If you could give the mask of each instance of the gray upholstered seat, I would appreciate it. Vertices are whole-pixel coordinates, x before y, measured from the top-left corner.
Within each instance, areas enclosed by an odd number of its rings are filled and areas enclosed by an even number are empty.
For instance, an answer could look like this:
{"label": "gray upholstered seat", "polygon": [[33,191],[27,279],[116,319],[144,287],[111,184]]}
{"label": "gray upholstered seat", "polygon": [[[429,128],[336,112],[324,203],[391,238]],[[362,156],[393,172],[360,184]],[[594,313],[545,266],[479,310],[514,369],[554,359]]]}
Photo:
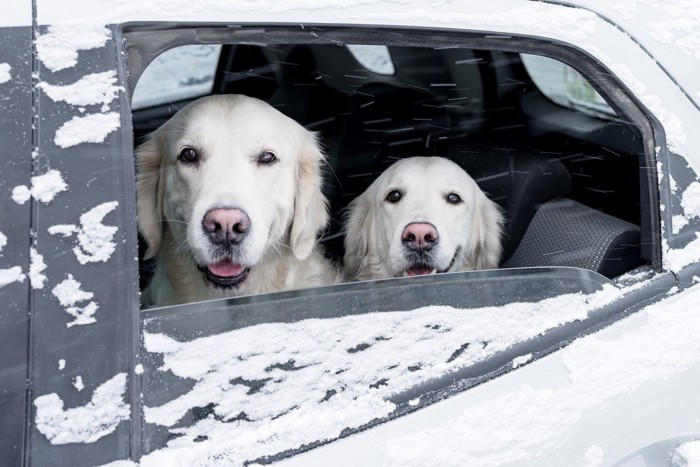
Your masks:
{"label": "gray upholstered seat", "polygon": [[562,198],[549,201],[539,207],[512,256],[504,263],[502,267],[563,266],[579,267],[596,271],[608,277],[615,277],[641,264],[640,253],[640,228],[636,225],[603,213],[568,198]]}

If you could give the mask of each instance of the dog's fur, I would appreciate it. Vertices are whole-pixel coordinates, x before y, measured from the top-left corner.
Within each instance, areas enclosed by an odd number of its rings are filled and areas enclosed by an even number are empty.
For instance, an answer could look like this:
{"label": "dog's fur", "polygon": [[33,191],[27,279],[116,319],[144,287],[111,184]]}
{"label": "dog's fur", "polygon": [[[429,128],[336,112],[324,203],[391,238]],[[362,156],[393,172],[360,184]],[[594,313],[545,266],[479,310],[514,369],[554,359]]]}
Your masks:
{"label": "dog's fur", "polygon": [[[324,258],[317,244],[316,235],[326,225],[328,218],[326,201],[321,191],[321,167],[324,157],[314,134],[262,101],[241,95],[219,95],[202,98],[184,108],[154,132],[136,151],[137,169],[137,204],[139,229],[148,246],[146,257],[157,257],[153,280],[142,296],[143,306],[156,306],[335,283],[341,279],[337,268]],[[216,244],[206,232],[204,218],[209,211],[223,209],[245,212],[250,221],[245,238],[237,244]],[[221,261],[245,268],[244,280],[235,285],[219,284],[210,279],[211,265]],[[183,148],[193,148],[200,159],[195,163],[182,160]],[[261,163],[261,154],[272,152],[277,159],[272,163]]]}
{"label": "dog's fur", "polygon": [[[412,157],[398,161],[381,174],[368,189],[350,203],[344,219],[345,241],[345,275],[348,280],[376,279],[428,273],[496,268],[501,256],[501,237],[503,218],[497,205],[486,197],[472,178],[454,162],[441,157]],[[405,235],[408,226],[416,223],[432,228],[437,238],[427,251],[419,251],[408,247]],[[392,191],[400,192],[400,199],[392,203],[388,198]],[[461,200],[456,203],[447,202],[449,194],[457,194]]]}

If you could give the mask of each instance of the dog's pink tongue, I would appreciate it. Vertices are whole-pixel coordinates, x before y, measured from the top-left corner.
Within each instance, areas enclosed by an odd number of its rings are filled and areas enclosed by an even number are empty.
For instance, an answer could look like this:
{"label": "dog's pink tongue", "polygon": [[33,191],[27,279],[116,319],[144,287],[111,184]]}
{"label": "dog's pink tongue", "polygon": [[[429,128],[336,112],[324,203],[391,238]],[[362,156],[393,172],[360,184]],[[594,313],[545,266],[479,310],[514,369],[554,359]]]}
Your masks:
{"label": "dog's pink tongue", "polygon": [[239,275],[244,272],[244,268],[241,264],[233,263],[230,259],[226,259],[219,262],[211,264],[208,267],[209,272],[214,275],[221,277],[234,277]]}
{"label": "dog's pink tongue", "polygon": [[407,270],[407,274],[408,276],[421,275],[426,275],[430,274],[434,270],[433,269],[426,267],[412,267]]}

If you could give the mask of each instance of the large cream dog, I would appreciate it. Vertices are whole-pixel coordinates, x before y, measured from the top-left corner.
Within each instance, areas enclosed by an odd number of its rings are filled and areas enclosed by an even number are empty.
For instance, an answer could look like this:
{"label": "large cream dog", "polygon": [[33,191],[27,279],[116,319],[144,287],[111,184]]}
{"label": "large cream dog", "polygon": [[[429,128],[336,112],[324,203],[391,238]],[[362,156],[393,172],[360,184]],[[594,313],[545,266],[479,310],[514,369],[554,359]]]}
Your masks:
{"label": "large cream dog", "polygon": [[377,178],[369,188],[350,203],[345,219],[345,275],[348,280],[361,280],[491,268],[497,268],[501,253],[501,227],[503,220],[498,206],[486,197],[471,177],[455,163],[445,158],[433,157],[413,157],[396,162]]}
{"label": "large cream dog", "polygon": [[334,283],[340,280],[339,271],[324,258],[317,245],[316,236],[328,220],[326,201],[321,192],[321,165],[324,159],[314,134],[262,101],[241,95],[219,95],[202,98],[184,108],[154,132],[137,150],[137,204],[139,229],[148,244],[147,257],[157,256],[153,280],[142,296],[144,306],[157,306],[247,294],[276,291]]}

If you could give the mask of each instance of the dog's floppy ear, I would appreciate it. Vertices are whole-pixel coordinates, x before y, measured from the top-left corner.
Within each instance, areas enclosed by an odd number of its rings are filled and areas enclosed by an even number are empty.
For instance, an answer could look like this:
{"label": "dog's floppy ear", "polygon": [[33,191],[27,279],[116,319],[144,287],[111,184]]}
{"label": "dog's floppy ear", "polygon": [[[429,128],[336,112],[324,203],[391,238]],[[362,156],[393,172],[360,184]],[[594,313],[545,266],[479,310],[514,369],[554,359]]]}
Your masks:
{"label": "dog's floppy ear", "polygon": [[471,250],[467,256],[467,264],[476,269],[486,269],[497,268],[499,264],[502,250],[501,238],[502,236],[502,227],[504,220],[499,206],[488,198],[479,188],[475,186],[476,192],[476,206],[471,227]]}
{"label": "dog's floppy ear", "polygon": [[327,201],[321,190],[322,180],[322,173],[321,166],[325,159],[315,134],[307,131],[302,146],[299,164],[297,186],[295,198],[294,213],[290,236],[290,245],[296,258],[302,260],[308,257],[312,250],[316,241],[316,236],[319,231],[326,226],[329,219]]}
{"label": "dog's floppy ear", "polygon": [[163,154],[165,142],[166,125],[162,126],[150,135],[147,140],[138,147],[135,153],[136,157],[137,175],[136,179],[138,226],[140,232],[146,241],[148,249],[145,255],[145,259],[151,258],[157,254],[161,246],[163,222],[164,171]]}
{"label": "dog's floppy ear", "polygon": [[344,258],[344,264],[346,279],[351,280],[362,278],[362,274],[367,268],[371,268],[370,264],[374,257],[373,253],[374,236],[377,229],[375,223],[375,215],[372,202],[372,189],[371,187],[350,202],[343,216],[343,226],[345,253]]}

